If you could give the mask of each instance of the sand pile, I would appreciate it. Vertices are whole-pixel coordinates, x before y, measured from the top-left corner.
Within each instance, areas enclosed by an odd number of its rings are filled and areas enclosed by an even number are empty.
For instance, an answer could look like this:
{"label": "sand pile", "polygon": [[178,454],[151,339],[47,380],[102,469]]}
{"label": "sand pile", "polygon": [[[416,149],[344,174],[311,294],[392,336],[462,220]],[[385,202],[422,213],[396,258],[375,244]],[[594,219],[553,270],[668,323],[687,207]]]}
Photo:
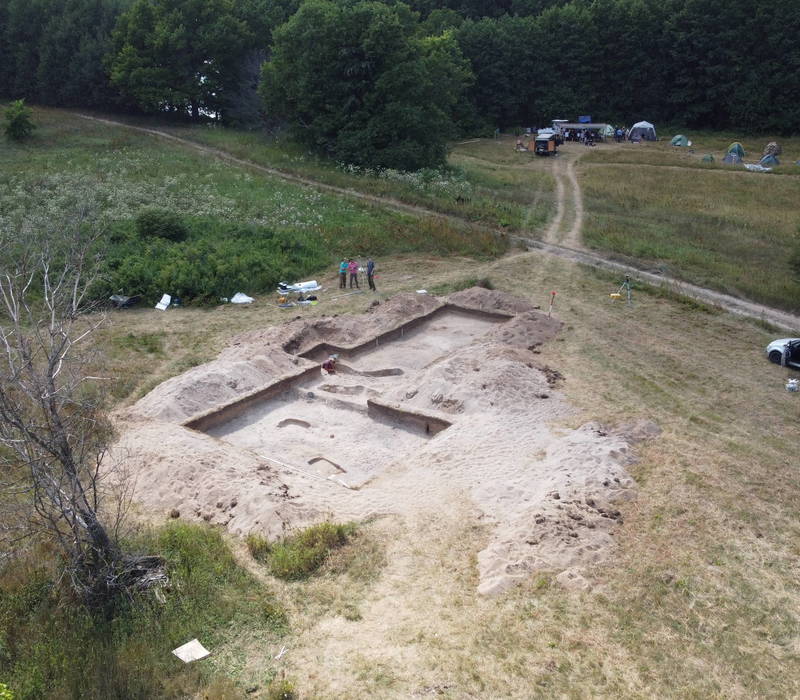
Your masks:
{"label": "sand pile", "polygon": [[[624,467],[633,459],[628,438],[591,423],[573,431],[553,427],[571,411],[558,390],[559,373],[539,365],[535,348],[555,336],[561,324],[510,295],[474,287],[442,300],[424,295],[400,295],[362,315],[294,322],[236,337],[218,359],[162,384],[138,403],[123,421],[120,448],[137,457],[138,498],[146,507],[221,524],[242,535],[255,530],[273,536],[323,518],[356,519],[382,513],[434,512],[467,495],[493,527],[488,545],[478,556],[481,593],[497,593],[531,572],[544,569],[559,572],[565,585],[586,586],[580,567],[602,560],[613,548],[613,531],[621,520],[616,505],[635,496],[634,484]],[[322,344],[344,348],[345,372],[324,378],[305,354]],[[214,406],[229,406],[202,433],[179,425]],[[268,401],[230,403],[254,391],[267,391]],[[269,385],[296,376],[275,395]],[[654,431],[638,425],[637,436]]]}

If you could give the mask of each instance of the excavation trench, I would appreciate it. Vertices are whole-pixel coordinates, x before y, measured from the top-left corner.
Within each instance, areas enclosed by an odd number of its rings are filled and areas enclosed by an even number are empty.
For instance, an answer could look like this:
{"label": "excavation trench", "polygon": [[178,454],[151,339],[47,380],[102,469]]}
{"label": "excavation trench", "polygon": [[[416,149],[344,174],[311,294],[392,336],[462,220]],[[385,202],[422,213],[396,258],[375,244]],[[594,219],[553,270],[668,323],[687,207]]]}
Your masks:
{"label": "excavation trench", "polygon": [[185,422],[185,427],[200,431],[279,463],[290,465],[311,475],[332,478],[350,488],[360,488],[403,455],[409,455],[452,423],[444,417],[431,412],[401,408],[384,403],[382,396],[400,380],[426,367],[452,352],[471,343],[495,326],[509,320],[508,315],[443,306],[355,346],[345,347],[321,343],[296,355],[319,364],[332,353],[338,355],[338,368],[336,374],[327,374],[317,365]]}

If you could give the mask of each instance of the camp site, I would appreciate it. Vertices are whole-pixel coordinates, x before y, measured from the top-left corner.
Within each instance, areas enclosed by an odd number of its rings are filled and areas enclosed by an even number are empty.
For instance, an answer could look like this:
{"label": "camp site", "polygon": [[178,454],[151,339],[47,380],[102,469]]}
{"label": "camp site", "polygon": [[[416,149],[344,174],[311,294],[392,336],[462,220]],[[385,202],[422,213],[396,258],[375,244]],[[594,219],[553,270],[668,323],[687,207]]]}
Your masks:
{"label": "camp site", "polygon": [[326,0],[280,3],[156,0],[66,0],[60,3],[0,1],[0,499],[0,700],[251,699],[799,698],[800,588],[797,584],[800,486],[800,127],[797,122],[797,13],[783,12],[763,36],[773,5],[662,3],[396,3]]}

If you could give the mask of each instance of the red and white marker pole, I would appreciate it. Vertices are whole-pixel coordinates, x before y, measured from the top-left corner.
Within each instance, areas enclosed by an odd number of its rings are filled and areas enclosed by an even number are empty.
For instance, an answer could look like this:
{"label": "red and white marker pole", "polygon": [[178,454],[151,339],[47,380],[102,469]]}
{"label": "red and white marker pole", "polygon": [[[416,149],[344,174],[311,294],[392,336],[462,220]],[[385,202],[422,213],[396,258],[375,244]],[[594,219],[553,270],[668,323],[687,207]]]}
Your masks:
{"label": "red and white marker pole", "polygon": [[556,291],[552,291],[551,294],[548,312],[548,318],[550,318],[554,304],[555,297],[556,295]]}

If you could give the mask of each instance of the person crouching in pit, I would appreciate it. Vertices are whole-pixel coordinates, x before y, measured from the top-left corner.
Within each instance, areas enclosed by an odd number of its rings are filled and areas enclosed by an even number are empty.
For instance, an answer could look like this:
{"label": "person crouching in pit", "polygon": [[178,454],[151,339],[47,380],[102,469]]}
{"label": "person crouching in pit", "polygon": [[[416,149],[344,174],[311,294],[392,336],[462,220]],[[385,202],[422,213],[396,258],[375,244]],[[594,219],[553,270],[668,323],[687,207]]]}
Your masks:
{"label": "person crouching in pit", "polygon": [[336,365],[337,357],[334,354],[321,364],[321,372],[323,376],[333,375],[336,374]]}

